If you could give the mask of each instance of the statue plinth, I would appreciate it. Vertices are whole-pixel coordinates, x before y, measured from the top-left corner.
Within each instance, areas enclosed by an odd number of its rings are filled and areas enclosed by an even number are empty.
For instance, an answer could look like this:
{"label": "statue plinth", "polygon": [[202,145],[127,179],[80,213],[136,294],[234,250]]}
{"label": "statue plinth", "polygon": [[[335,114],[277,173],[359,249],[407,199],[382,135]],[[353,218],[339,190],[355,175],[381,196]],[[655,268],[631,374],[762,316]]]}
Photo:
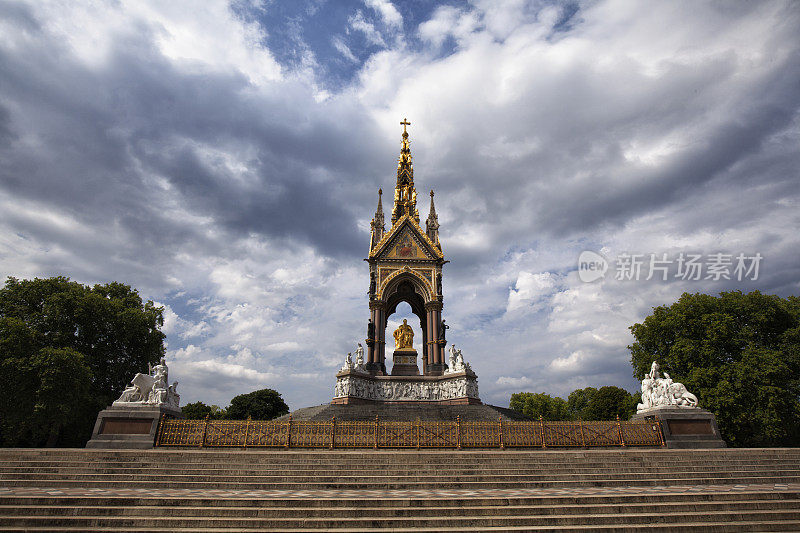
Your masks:
{"label": "statue plinth", "polygon": [[184,418],[179,405],[180,397],[176,390],[178,382],[168,386],[168,368],[163,358],[155,367],[149,366],[149,374],[137,373],[116,401],[109,407],[98,414],[92,437],[85,447],[90,448],[118,449],[122,448],[145,449],[153,447],[161,416]]}
{"label": "statue plinth", "polygon": [[153,405],[115,402],[115,404],[99,413],[96,422],[91,439],[86,444],[86,448],[115,449],[153,449],[160,418],[165,415],[174,418],[184,418],[180,410],[163,404],[159,405]]}
{"label": "statue plinth", "polygon": [[665,443],[668,448],[718,448],[727,446],[722,439],[713,413],[698,407],[698,398],[693,394],[689,393],[682,383],[674,382],[668,373],[664,372],[663,378],[658,364],[655,360],[651,366],[650,372],[644,376],[641,387],[642,393],[642,403],[638,404],[636,414],[632,416],[632,420],[650,420],[661,425]]}
{"label": "statue plinth", "polygon": [[665,405],[642,410],[632,416],[630,420],[651,420],[655,423],[660,424],[664,437],[666,448],[725,448],[726,444],[721,436],[713,413],[697,407],[686,407]]}
{"label": "statue plinth", "polygon": [[391,375],[396,376],[416,376],[420,374],[417,363],[418,352],[412,348],[401,348],[395,350],[393,353],[393,366],[391,371]]}

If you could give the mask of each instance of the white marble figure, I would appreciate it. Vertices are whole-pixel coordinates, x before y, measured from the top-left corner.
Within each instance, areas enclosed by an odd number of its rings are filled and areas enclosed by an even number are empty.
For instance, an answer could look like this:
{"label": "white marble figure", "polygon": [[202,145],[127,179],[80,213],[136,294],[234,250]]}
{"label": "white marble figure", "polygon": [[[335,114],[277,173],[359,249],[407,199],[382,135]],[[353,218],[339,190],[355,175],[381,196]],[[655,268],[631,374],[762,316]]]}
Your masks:
{"label": "white marble figure", "polygon": [[343,365],[340,370],[340,372],[349,371],[349,370],[353,370],[354,366],[352,359],[352,354],[350,351],[347,355]]}
{"label": "white marble figure", "polygon": [[464,361],[463,356],[461,350],[456,350],[455,345],[451,345],[450,351],[448,368],[445,373],[452,373],[464,371],[471,371],[470,365]]}
{"label": "white marble figure", "polygon": [[364,349],[361,343],[357,343],[356,356],[356,363],[355,370],[362,372],[366,371],[364,364]]}
{"label": "white marble figure", "polygon": [[698,403],[696,396],[688,392],[686,388],[683,384],[674,382],[666,371],[663,378],[659,375],[659,365],[654,361],[649,372],[644,378],[641,385],[642,397],[642,403],[637,405],[637,413],[660,407],[670,407],[693,408],[697,407]]}
{"label": "white marble figure", "polygon": [[175,409],[179,409],[180,396],[177,392],[177,380],[172,385],[168,385],[168,368],[163,357],[155,367],[149,367],[149,374],[137,373],[131,381],[130,385],[123,391],[119,399],[111,405],[126,406],[166,406]]}
{"label": "white marble figure", "polygon": [[448,368],[447,373],[451,373],[454,372],[456,357],[455,347],[452,343],[449,352]]}

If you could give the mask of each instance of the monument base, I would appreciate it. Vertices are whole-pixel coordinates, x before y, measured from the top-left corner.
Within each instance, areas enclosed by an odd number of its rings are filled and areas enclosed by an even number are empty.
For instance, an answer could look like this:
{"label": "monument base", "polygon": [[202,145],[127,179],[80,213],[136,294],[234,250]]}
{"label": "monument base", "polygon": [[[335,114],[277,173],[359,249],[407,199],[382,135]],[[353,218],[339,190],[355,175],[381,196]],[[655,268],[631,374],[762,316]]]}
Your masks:
{"label": "monument base", "polygon": [[722,439],[718,429],[714,415],[709,411],[695,407],[685,408],[670,406],[666,407],[656,407],[638,413],[632,416],[630,420],[652,420],[660,424],[667,448],[723,448],[727,445]]}
{"label": "monument base", "polygon": [[86,444],[86,448],[113,449],[148,449],[153,448],[160,418],[162,414],[175,418],[183,418],[182,412],[169,407],[156,405],[150,406],[143,405],[121,406],[113,405],[99,413],[96,422],[91,439]]}
{"label": "monument base", "polygon": [[425,374],[427,375],[440,376],[444,374],[447,370],[447,365],[440,363],[433,363],[425,365]]}
{"label": "monument base", "polygon": [[412,348],[404,348],[402,349],[398,349],[393,352],[393,364],[391,372],[391,376],[416,376],[420,375],[417,363],[417,351]]}
{"label": "monument base", "polygon": [[477,376],[470,370],[435,376],[403,375],[379,376],[353,370],[347,370],[338,373],[332,404],[365,404],[376,403],[400,405],[468,405],[481,404],[478,393]]}
{"label": "monument base", "polygon": [[378,363],[374,362],[372,363],[366,363],[365,366],[367,372],[374,375],[388,375],[386,368],[384,363]]}

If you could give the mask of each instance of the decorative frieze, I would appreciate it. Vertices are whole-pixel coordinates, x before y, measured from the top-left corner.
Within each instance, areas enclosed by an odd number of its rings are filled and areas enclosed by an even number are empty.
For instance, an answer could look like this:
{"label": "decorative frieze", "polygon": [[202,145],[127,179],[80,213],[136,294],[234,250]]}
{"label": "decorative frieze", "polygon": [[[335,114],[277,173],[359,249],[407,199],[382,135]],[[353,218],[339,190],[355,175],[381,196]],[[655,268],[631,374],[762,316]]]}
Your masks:
{"label": "decorative frieze", "polygon": [[355,372],[341,372],[337,377],[337,381],[334,391],[334,398],[355,398],[372,401],[429,401],[434,402],[466,398],[479,399],[477,379],[472,372],[441,379],[397,380],[377,379],[367,375],[361,375]]}

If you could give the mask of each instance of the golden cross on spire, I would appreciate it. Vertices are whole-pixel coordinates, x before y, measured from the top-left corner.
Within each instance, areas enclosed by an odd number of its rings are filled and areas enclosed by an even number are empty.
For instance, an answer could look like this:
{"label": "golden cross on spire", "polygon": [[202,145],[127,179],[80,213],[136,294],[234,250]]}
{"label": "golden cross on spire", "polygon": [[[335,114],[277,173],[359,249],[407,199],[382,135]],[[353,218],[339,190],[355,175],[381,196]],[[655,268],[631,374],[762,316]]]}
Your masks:
{"label": "golden cross on spire", "polygon": [[407,122],[407,118],[403,118],[405,119],[399,124],[403,125],[404,129],[404,132],[402,133],[406,134],[407,133],[406,128],[407,125],[411,125],[411,124],[408,120]]}

